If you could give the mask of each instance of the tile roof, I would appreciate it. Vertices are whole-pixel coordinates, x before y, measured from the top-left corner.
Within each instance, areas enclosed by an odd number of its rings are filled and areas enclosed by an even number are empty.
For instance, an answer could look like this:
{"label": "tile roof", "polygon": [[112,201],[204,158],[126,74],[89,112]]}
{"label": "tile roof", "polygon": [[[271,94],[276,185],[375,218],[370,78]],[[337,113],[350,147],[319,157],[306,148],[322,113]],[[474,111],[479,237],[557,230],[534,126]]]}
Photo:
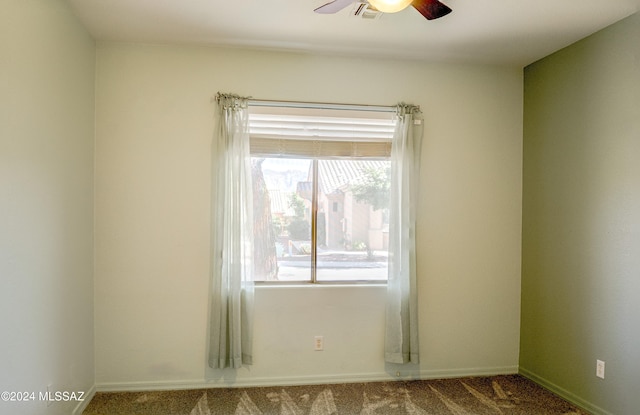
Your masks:
{"label": "tile roof", "polygon": [[362,175],[367,169],[374,168],[374,169],[383,168],[389,165],[389,161],[385,160],[341,160],[319,160],[318,166],[319,184],[319,189],[321,193],[328,194],[335,192],[333,191],[340,190],[347,185],[357,183]]}

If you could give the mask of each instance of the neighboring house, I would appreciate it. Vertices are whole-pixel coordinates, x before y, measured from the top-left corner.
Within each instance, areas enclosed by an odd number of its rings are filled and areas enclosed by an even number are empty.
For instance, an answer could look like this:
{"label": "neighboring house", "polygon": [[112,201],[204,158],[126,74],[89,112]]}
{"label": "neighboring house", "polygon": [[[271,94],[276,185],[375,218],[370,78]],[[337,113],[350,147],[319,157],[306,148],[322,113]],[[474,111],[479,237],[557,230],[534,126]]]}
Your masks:
{"label": "neighboring house", "polygon": [[287,221],[294,217],[295,213],[290,204],[291,197],[295,192],[286,191],[278,189],[269,189],[268,191],[270,200],[271,214],[275,223],[280,228],[275,230],[277,234],[282,232],[282,228],[286,225]]}
{"label": "neighboring house", "polygon": [[[376,160],[323,160],[318,163],[318,191],[319,195],[318,206],[318,245],[331,250],[361,250],[367,248],[373,250],[388,250],[388,219],[384,209],[375,210],[369,203],[356,201],[351,190],[352,185],[359,183],[368,169],[383,169],[388,165],[388,161]],[[311,192],[311,181],[298,183],[297,194],[305,200],[305,204],[310,208]],[[311,171],[308,178],[311,179]]]}

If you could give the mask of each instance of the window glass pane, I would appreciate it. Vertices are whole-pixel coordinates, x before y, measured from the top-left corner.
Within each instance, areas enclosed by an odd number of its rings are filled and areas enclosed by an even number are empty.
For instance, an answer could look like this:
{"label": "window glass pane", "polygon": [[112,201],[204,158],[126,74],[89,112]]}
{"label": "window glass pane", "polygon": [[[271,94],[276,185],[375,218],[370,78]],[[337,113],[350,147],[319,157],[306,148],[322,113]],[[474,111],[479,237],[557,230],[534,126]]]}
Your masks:
{"label": "window glass pane", "polygon": [[388,225],[390,173],[390,162],[386,160],[377,161],[367,160],[318,160],[318,208],[317,231],[318,244],[317,261],[317,281],[377,280],[386,280],[388,264]]}
{"label": "window glass pane", "polygon": [[266,158],[252,157],[252,173],[254,196],[254,272],[256,281],[310,281],[311,275],[311,178],[311,160],[300,159]]}

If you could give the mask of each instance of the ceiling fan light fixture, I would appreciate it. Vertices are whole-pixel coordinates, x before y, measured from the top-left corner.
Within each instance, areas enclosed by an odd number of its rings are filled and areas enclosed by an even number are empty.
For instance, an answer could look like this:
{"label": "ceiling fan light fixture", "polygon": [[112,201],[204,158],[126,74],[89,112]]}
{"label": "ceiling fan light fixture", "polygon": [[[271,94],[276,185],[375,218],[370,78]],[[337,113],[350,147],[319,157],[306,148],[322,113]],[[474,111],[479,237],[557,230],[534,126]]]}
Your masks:
{"label": "ceiling fan light fixture", "polygon": [[368,0],[369,3],[378,10],[384,13],[393,13],[398,12],[404,9],[410,5],[413,0]]}

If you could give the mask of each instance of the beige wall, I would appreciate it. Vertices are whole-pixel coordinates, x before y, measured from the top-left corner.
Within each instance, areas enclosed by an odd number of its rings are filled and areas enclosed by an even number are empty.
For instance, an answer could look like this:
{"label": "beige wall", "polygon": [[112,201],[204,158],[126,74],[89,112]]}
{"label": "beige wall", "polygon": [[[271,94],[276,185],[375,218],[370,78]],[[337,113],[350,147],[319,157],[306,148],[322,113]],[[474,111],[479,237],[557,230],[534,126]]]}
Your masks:
{"label": "beige wall", "polygon": [[[0,391],[45,392],[50,384],[52,391],[91,391],[94,384],[93,279],[93,185],[95,44],[69,10],[66,2],[55,0],[12,0],[0,2],[0,314]],[[79,402],[55,403],[49,406],[43,401],[0,402],[0,414],[70,414]]]}
{"label": "beige wall", "polygon": [[[519,341],[522,135],[522,74],[519,68],[444,65],[196,47],[102,43],[98,45],[96,120],[96,382],[102,389],[138,388],[202,384],[207,376],[232,384],[263,384],[384,378],[400,369],[402,376],[444,376],[517,371]],[[390,105],[402,100],[423,106],[426,122],[417,238],[422,365],[410,368],[385,367],[383,360],[384,289],[380,287],[317,287],[257,288],[255,363],[250,369],[219,373],[206,370],[206,336],[209,268],[210,144],[214,128],[212,96],[219,90],[268,99]],[[325,335],[325,352],[313,352],[313,335]]]}

